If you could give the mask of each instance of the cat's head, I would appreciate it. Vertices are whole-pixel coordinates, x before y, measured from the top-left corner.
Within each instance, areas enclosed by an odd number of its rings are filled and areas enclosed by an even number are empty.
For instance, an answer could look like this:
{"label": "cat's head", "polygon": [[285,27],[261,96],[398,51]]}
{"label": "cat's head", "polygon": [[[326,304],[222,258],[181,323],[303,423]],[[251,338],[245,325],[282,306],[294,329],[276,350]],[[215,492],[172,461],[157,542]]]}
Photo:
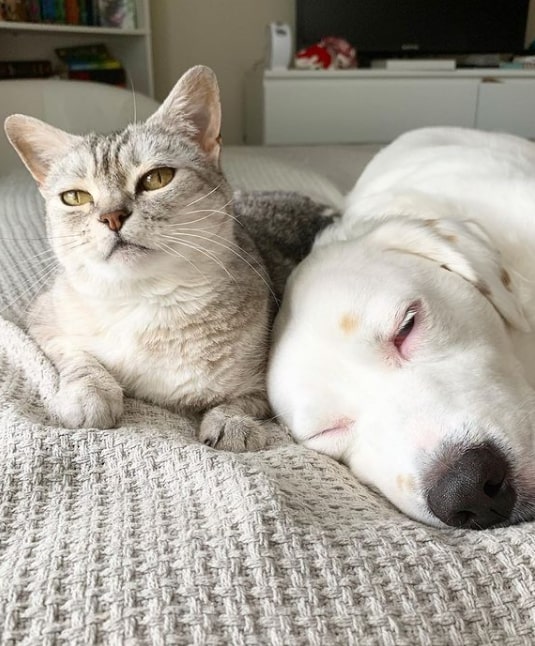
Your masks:
{"label": "cat's head", "polygon": [[218,85],[214,74],[209,68],[197,66],[184,73],[160,108],[145,122],[130,124],[122,131],[107,135],[93,134],[82,136],[70,134],[34,118],[22,115],[12,115],[4,122],[7,136],[34,178],[46,203],[48,236],[59,262],[74,279],[99,282],[99,289],[169,275],[183,273],[184,280],[215,271],[233,227],[230,206],[231,193],[219,166],[221,113]]}

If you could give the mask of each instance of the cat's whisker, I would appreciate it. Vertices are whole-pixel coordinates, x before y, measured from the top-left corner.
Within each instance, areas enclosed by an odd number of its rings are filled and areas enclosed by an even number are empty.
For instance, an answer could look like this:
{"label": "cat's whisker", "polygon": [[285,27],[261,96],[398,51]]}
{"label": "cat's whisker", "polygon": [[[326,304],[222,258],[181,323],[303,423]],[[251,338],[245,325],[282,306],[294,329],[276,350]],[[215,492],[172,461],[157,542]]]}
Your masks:
{"label": "cat's whisker", "polygon": [[219,184],[216,186],[207,193],[196,199],[187,204],[184,208],[188,208],[194,204],[195,204],[205,199],[211,195],[218,190],[221,186],[221,184]]}
{"label": "cat's whisker", "polygon": [[223,209],[230,204],[228,203],[219,208],[203,209],[196,209],[192,211],[185,211],[185,214],[192,215],[190,214],[205,213],[218,213],[227,216],[236,218],[234,215]]}
{"label": "cat's whisker", "polygon": [[88,243],[87,241],[82,239],[82,240],[67,241],[63,242],[57,244],[57,247],[64,251],[71,251],[87,245]]}
{"label": "cat's whisker", "polygon": [[159,243],[155,241],[155,244],[159,250],[170,255],[175,255],[179,257],[190,264],[203,278],[203,279],[208,280],[206,276],[199,268],[195,263],[182,254],[180,252],[169,245],[160,241]]}
{"label": "cat's whisker", "polygon": [[[54,254],[47,257],[39,259],[39,264],[42,265],[37,268],[38,280],[40,274],[48,269],[48,268],[59,265],[59,264]],[[17,262],[15,267],[23,267],[26,265],[30,266],[35,267],[36,263],[32,262],[35,258],[30,258],[25,262]],[[31,283],[34,284],[34,281]]]}
{"label": "cat's whisker", "polygon": [[[207,210],[202,210],[190,212],[186,212],[187,215],[192,214],[204,212],[208,214],[194,220],[187,221],[181,222],[179,226],[186,226],[197,223],[210,218],[214,213],[220,212],[216,210],[206,209]],[[229,214],[223,213],[227,216]]]}
{"label": "cat's whisker", "polygon": [[[183,232],[180,236],[185,236],[198,238],[206,242],[210,242],[229,251],[249,266],[249,267],[262,281],[266,286],[277,304],[279,303],[278,297],[273,290],[269,280],[266,278],[267,273],[263,274],[245,258],[228,244],[225,244],[197,234]],[[181,240],[175,237],[161,234],[163,237],[168,238],[177,242],[181,242]],[[237,245],[236,246],[242,251],[247,252]]]}
{"label": "cat's whisker", "polygon": [[186,215],[190,215],[205,212],[209,214],[207,217],[212,214],[217,213],[228,217],[235,221],[238,225],[243,226],[239,220],[234,214],[229,212],[224,209],[232,203],[232,200],[225,204],[219,209],[198,209],[193,211],[189,211],[185,212]]}
{"label": "cat's whisker", "polygon": [[176,243],[200,253],[208,258],[218,265],[229,277],[232,281],[236,282],[235,278],[224,264],[217,256],[216,254],[207,250],[186,242],[182,240],[175,237],[164,235],[166,234],[160,234],[160,238],[161,237],[168,239]]}
{"label": "cat's whisker", "polygon": [[0,241],[12,242],[13,241],[23,241],[21,242],[30,241],[44,241],[55,240],[65,238],[79,237],[78,234],[69,234],[71,235],[58,236],[54,236],[44,235],[41,237],[29,237],[25,236],[21,237],[0,237]]}
{"label": "cat's whisker", "polygon": [[184,231],[179,228],[173,230],[173,233],[181,235],[187,235],[189,236],[195,233],[199,234],[206,234],[214,238],[221,240],[232,248],[237,249],[242,252],[248,257],[254,261],[258,258],[254,255],[244,249],[239,245],[229,241],[227,238],[216,233],[208,231],[205,229],[189,229],[186,231]]}
{"label": "cat's whisker", "polygon": [[180,222],[179,226],[188,226],[204,220],[210,219],[214,214],[220,214],[233,220],[237,223],[236,224],[243,228],[242,224],[234,215],[227,212],[214,209],[209,209],[200,211],[192,212],[188,212],[187,214],[206,212],[208,214],[202,217],[195,220]]}
{"label": "cat's whisker", "polygon": [[137,124],[137,105],[136,96],[133,78],[132,78],[131,74],[127,70],[127,76],[131,91],[132,95],[133,103],[133,125],[135,130]]}
{"label": "cat's whisker", "polygon": [[[191,229],[187,231],[177,229],[172,232],[177,236],[199,237],[206,241],[212,241],[219,246],[231,251],[233,253],[246,263],[262,279],[264,283],[269,289],[276,302],[278,303],[278,299],[272,290],[270,280],[266,271],[264,275],[257,271],[252,263],[257,263],[257,259],[255,255],[252,254],[239,245],[229,241],[228,239],[214,232],[208,232],[204,229]],[[248,262],[246,258],[242,257],[239,252],[241,252],[253,262]],[[216,240],[212,240],[214,237],[223,242],[217,242]],[[208,238],[204,235],[196,235],[199,234],[207,234]]]}
{"label": "cat's whisker", "polygon": [[17,258],[13,262],[10,266],[15,267],[20,267],[33,266],[37,263],[47,263],[51,260],[55,259],[55,253],[50,249],[45,249],[45,250],[35,254],[33,256],[29,257],[22,261]]}
{"label": "cat's whisker", "polygon": [[74,233],[76,234],[67,234],[59,236],[47,236],[47,240],[59,240],[77,238],[82,238],[82,235],[78,233]]}
{"label": "cat's whisker", "polygon": [[201,247],[191,244],[191,245],[181,240],[176,240],[174,241],[193,250],[205,256],[211,260],[223,270],[232,281],[236,283],[236,279],[225,265],[218,257],[215,253]]}
{"label": "cat's whisker", "polygon": [[53,249],[49,247],[46,248],[36,253],[31,257],[30,256],[29,260],[36,259],[43,256],[48,254],[53,255],[54,253]]}
{"label": "cat's whisker", "polygon": [[[32,280],[28,287],[18,294],[18,296],[12,301],[6,304],[2,304],[0,311],[4,312],[12,307],[26,296],[39,291],[42,289],[48,280],[55,272],[58,266],[58,262],[54,260],[45,265],[40,271],[40,274],[36,280]],[[33,298],[33,296],[28,299],[29,301],[27,305],[30,305]]]}

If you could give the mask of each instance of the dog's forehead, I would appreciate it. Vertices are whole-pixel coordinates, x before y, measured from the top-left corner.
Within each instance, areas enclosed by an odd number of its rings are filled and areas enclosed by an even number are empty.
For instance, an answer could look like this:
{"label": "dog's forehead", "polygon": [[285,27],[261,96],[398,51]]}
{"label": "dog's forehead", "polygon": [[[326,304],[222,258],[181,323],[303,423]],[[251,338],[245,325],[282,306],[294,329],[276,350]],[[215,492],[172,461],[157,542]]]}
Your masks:
{"label": "dog's forehead", "polygon": [[368,313],[370,317],[376,312],[390,312],[408,299],[421,297],[429,288],[429,273],[439,269],[431,262],[400,253],[366,249],[357,244],[353,246],[341,244],[338,249],[320,249],[304,261],[292,278],[288,295],[298,311],[313,311],[320,317],[338,316],[356,310]]}

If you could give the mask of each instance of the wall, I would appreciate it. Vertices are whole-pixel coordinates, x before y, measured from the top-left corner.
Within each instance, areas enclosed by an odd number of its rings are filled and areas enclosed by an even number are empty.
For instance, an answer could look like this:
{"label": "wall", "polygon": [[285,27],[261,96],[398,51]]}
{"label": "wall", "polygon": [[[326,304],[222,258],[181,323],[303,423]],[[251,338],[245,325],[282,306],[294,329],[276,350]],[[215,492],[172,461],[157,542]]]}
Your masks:
{"label": "wall", "polygon": [[[194,64],[205,64],[213,68],[220,81],[223,110],[223,138],[226,143],[242,143],[244,118],[243,109],[243,75],[258,61],[263,59],[266,41],[265,28],[269,22],[277,20],[294,24],[294,0],[150,0],[153,37],[155,87],[156,98],[162,100],[181,74]],[[535,39],[535,0],[531,0],[526,42],[530,42]]]}
{"label": "wall", "polygon": [[243,131],[243,77],[256,61],[263,59],[265,48],[265,31],[267,23],[277,20],[294,24],[294,0],[150,0],[153,38],[155,88],[156,99],[162,100],[181,74],[195,64],[205,64],[214,69],[220,84],[223,109],[223,125],[222,132],[225,143],[242,143]]}
{"label": "wall", "polygon": [[528,45],[535,40],[535,0],[530,0],[530,7],[528,15],[528,20],[526,34],[526,45]]}

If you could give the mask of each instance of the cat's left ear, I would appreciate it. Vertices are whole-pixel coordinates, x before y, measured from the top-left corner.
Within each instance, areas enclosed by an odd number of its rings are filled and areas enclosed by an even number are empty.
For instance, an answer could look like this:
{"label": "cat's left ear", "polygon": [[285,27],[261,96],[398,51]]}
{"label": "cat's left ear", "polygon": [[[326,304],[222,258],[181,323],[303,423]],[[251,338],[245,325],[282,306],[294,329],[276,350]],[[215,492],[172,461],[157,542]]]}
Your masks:
{"label": "cat's left ear", "polygon": [[20,114],[14,114],[6,118],[4,125],[7,137],[38,184],[40,188],[47,177],[52,162],[63,156],[81,141],[81,137],[67,133],[35,118]]}
{"label": "cat's left ear", "polygon": [[221,127],[221,110],[219,88],[215,73],[208,67],[199,65],[191,68],[180,78],[158,110],[148,119],[147,123],[162,123],[165,127],[182,130],[185,135],[193,139],[214,163],[218,164],[221,145],[220,133]]}

